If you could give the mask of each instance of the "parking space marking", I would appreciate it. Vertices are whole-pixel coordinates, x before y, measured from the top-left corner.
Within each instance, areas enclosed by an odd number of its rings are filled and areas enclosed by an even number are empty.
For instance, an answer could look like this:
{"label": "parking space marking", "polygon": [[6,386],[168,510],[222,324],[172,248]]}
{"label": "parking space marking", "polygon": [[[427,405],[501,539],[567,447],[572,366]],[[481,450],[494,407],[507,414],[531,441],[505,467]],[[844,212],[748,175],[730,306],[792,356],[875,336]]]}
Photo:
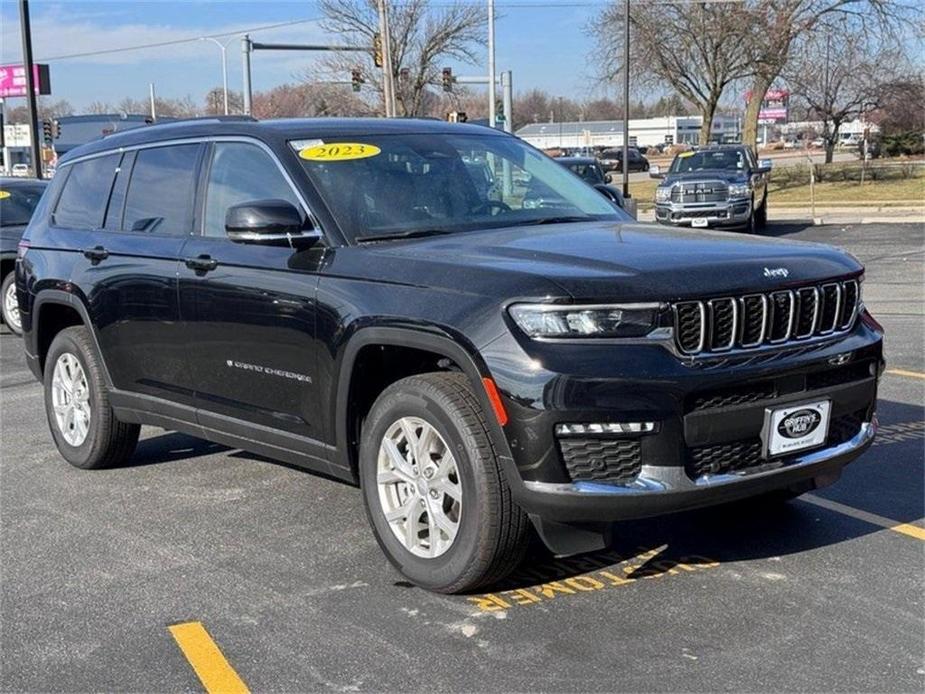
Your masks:
{"label": "parking space marking", "polygon": [[697,555],[673,559],[663,555],[666,546],[648,549],[640,547],[635,555],[624,556],[612,550],[588,555],[559,559],[547,564],[517,571],[510,579],[515,584],[527,584],[521,587],[468,597],[469,601],[482,612],[493,612],[504,611],[519,606],[529,606],[568,596],[635,584],[639,580],[682,574],[720,566],[718,561]]}
{"label": "parking space marking", "polygon": [[218,647],[201,622],[186,622],[169,626],[169,630],[206,690],[210,694],[221,692],[223,694],[247,694],[249,690]]}
{"label": "parking space marking", "polygon": [[925,528],[908,523],[900,523],[888,518],[810,494],[801,495],[800,500],[859,520],[921,540],[925,541]]}
{"label": "parking space marking", "polygon": [[885,373],[892,375],[925,380],[925,373],[901,369],[887,369]]}

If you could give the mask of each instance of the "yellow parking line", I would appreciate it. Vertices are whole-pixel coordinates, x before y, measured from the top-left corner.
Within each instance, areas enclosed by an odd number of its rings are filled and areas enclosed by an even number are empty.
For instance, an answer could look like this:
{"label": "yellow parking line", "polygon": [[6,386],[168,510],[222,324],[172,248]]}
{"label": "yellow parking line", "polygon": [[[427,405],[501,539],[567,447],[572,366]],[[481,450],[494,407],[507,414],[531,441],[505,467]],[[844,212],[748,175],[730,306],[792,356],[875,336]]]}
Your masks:
{"label": "yellow parking line", "polygon": [[887,374],[900,376],[925,380],[925,373],[907,370],[899,369],[887,369],[886,372]]}
{"label": "yellow parking line", "polygon": [[250,691],[229,663],[204,627],[201,622],[187,622],[170,626],[169,630],[206,690],[210,694],[220,693],[225,694],[245,694]]}
{"label": "yellow parking line", "polygon": [[925,541],[925,529],[909,523],[899,523],[891,519],[848,506],[843,504],[810,494],[806,494],[800,497],[801,500],[832,511],[915,538]]}

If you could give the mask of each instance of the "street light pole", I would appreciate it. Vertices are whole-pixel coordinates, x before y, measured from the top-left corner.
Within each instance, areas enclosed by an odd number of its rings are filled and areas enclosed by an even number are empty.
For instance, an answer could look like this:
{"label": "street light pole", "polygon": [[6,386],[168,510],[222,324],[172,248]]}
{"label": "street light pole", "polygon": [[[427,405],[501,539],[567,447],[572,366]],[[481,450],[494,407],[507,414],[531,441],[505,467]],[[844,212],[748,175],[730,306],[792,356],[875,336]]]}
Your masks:
{"label": "street light pole", "polygon": [[630,197],[629,189],[628,168],[629,130],[629,90],[630,48],[629,44],[630,38],[630,0],[624,0],[624,90],[623,149],[622,172],[622,185],[624,198]]}
{"label": "street light pole", "polygon": [[488,113],[489,127],[496,128],[496,104],[495,47],[494,0],[488,0],[488,74],[489,82],[488,105]]}
{"label": "street light pole", "polygon": [[36,87],[34,76],[30,18],[29,13],[28,0],[20,0],[20,8],[23,60],[26,80],[28,116],[30,126],[32,167],[36,178],[43,179],[43,166],[38,128],[37,103],[35,91]]}
{"label": "street light pole", "polygon": [[227,59],[226,52],[227,44],[225,44],[212,37],[201,37],[200,41],[210,41],[217,45],[221,51],[222,65],[223,90],[224,110],[224,115],[229,115],[229,99],[228,82]]}

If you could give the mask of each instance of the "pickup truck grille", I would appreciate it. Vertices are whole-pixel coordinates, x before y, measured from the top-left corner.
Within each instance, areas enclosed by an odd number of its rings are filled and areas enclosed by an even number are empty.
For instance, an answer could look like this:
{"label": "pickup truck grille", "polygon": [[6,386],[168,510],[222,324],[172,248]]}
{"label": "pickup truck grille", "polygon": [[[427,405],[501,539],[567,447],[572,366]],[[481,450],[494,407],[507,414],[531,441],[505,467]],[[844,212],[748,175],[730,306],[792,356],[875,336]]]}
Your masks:
{"label": "pickup truck grille", "polygon": [[736,348],[753,348],[769,344],[782,344],[848,330],[853,325],[859,306],[859,287],[856,280],[848,280],[773,292],[700,301],[684,301],[673,304],[676,345],[682,353],[688,355],[723,352]]}
{"label": "pickup truck grille", "polygon": [[728,194],[728,185],[724,182],[718,181],[708,181],[677,183],[672,186],[671,193],[671,202],[677,203],[727,202]]}

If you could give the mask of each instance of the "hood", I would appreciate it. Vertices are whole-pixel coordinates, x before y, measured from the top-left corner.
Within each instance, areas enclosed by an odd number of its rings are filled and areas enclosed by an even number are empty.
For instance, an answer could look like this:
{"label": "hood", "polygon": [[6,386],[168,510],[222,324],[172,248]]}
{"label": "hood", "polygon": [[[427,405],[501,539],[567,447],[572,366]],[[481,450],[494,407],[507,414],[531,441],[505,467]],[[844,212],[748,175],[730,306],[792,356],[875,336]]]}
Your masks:
{"label": "hood", "polygon": [[703,180],[720,180],[730,183],[747,183],[749,179],[749,175],[743,171],[735,171],[723,169],[705,170],[687,173],[677,173],[667,174],[659,186],[665,186],[680,182],[695,182]]}
{"label": "hood", "polygon": [[[367,248],[379,258],[373,263],[365,263],[379,274],[396,274],[395,281],[414,277],[417,284],[482,293],[513,291],[515,287],[546,286],[578,300],[637,301],[662,301],[767,291],[797,286],[861,272],[862,266],[848,253],[830,246],[722,232],[680,230],[647,224],[603,222],[597,223],[514,227],[387,243]],[[496,282],[483,283],[490,276],[498,278]]]}

